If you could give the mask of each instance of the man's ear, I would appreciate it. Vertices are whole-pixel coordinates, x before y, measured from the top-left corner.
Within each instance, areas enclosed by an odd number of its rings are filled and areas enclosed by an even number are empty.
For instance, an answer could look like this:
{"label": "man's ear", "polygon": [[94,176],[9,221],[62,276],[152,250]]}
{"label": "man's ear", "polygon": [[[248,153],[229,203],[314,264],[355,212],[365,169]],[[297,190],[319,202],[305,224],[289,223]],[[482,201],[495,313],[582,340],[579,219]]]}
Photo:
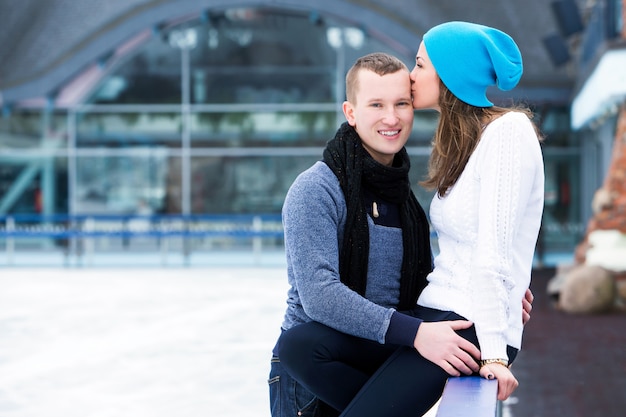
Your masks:
{"label": "man's ear", "polygon": [[350,125],[354,127],[356,124],[355,116],[354,114],[355,110],[353,104],[348,101],[344,101],[342,107],[344,115],[347,121]]}

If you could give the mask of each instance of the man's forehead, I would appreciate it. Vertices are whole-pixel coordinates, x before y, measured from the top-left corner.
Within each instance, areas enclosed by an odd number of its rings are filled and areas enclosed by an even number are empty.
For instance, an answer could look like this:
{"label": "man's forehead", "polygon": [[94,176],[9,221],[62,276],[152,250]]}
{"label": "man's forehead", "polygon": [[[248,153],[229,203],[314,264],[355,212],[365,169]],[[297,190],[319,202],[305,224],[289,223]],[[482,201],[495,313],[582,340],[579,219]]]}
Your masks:
{"label": "man's forehead", "polygon": [[[359,94],[370,92],[377,89],[383,89],[394,87],[406,86],[407,92],[410,92],[410,80],[408,72],[404,71],[399,71],[382,75],[378,74],[373,71],[363,69],[358,73],[359,83],[358,89]],[[406,80],[402,78],[406,76]]]}

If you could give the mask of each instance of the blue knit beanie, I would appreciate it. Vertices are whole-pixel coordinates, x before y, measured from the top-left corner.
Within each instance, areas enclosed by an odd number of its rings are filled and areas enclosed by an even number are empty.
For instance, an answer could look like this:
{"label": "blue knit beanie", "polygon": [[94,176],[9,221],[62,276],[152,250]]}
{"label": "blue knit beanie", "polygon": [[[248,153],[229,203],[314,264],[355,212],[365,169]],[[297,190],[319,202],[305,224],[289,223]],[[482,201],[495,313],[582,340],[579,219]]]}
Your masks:
{"label": "blue knit beanie", "polygon": [[521,54],[517,45],[509,35],[497,29],[473,23],[455,21],[437,25],[425,33],[423,40],[427,53],[441,80],[454,95],[464,102],[477,107],[489,107],[494,104],[486,98],[486,91],[489,86],[495,85],[502,90],[511,90],[516,86],[522,76],[523,68]]}

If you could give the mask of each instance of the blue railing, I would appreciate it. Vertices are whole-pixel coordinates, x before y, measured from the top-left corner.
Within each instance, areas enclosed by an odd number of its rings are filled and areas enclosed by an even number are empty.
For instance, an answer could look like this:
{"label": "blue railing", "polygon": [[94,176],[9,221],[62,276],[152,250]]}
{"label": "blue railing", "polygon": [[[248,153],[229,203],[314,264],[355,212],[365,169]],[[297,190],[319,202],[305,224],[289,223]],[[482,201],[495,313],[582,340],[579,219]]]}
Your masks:
{"label": "blue railing", "polygon": [[255,215],[71,215],[0,215],[0,238],[23,237],[64,239],[79,237],[137,237],[141,236],[160,237],[211,237],[226,236],[247,238],[248,237],[283,237],[280,215],[268,214],[257,214]]}
{"label": "blue railing", "polygon": [[[63,250],[66,256],[90,257],[97,251],[96,244],[100,241],[119,241],[118,249],[126,250],[130,242],[142,238],[152,240],[161,254],[164,263],[168,252],[179,249],[186,258],[195,248],[189,242],[195,239],[218,241],[242,241],[247,239],[256,255],[260,252],[265,240],[282,243],[283,232],[280,214],[224,214],[190,215],[110,215],[106,214],[86,215],[76,215],[58,214],[52,215],[16,214],[0,216],[0,242],[4,242],[8,263],[11,264],[15,254],[20,252],[19,244],[27,241],[54,242],[53,248]],[[170,238],[180,238],[178,249],[174,248]]]}

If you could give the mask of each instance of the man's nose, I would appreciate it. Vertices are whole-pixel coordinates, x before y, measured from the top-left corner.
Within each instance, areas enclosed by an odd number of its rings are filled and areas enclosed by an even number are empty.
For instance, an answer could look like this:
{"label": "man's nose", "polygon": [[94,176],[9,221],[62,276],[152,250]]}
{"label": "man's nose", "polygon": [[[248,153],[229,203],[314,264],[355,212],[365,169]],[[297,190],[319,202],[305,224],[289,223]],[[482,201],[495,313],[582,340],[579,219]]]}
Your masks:
{"label": "man's nose", "polygon": [[385,112],[383,119],[383,122],[390,125],[393,125],[397,123],[399,119],[396,108],[394,107]]}

